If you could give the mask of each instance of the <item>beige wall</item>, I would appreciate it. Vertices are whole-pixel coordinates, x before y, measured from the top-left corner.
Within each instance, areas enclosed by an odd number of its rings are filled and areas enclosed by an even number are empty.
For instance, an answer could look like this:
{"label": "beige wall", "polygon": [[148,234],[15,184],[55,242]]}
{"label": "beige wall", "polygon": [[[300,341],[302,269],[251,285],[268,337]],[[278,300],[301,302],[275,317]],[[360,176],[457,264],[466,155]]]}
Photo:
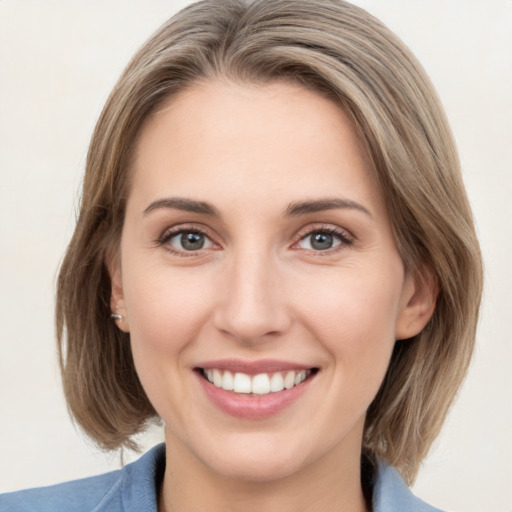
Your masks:
{"label": "beige wall", "polygon": [[[54,279],[65,244],[71,234],[88,139],[107,94],[130,55],[162,21],[187,2],[167,0],[68,1],[64,0],[0,0],[0,420],[0,491],[46,484],[101,472],[119,465],[117,457],[100,454],[72,427],[63,402],[56,365],[53,324]],[[439,441],[426,463],[415,489],[423,498],[454,512],[508,512],[512,511],[512,237],[512,0],[357,0],[358,4],[376,14],[401,36],[420,58],[440,92],[457,138],[486,261],[486,292],[476,356],[469,376]],[[161,435],[155,431],[145,442],[149,446]]]}

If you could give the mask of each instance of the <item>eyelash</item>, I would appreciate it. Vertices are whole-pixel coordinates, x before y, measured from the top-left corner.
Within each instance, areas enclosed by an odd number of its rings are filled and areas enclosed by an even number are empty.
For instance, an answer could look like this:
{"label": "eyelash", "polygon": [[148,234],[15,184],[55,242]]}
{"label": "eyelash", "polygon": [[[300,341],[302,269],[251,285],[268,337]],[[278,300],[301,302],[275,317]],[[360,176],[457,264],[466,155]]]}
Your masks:
{"label": "eyelash", "polygon": [[346,247],[354,244],[354,237],[345,230],[328,225],[319,225],[321,226],[309,227],[304,231],[299,233],[299,240],[293,244],[293,247],[297,246],[299,243],[307,238],[319,233],[332,235],[340,240],[340,243],[331,248],[323,250],[308,250],[316,256],[329,255]]}
{"label": "eyelash", "polygon": [[[318,256],[330,254],[353,244],[355,239],[347,231],[331,226],[316,226],[313,228],[308,228],[303,231],[298,233],[298,240],[292,245],[292,249],[307,238],[319,233],[332,235],[340,240],[339,244],[324,250],[305,249]],[[182,226],[165,231],[157,241],[157,244],[163,247],[170,253],[183,257],[196,257],[201,255],[202,249],[196,251],[176,250],[169,245],[170,240],[179,235],[187,233],[201,234],[213,244],[212,238],[208,235],[207,231],[199,226],[195,225],[190,227]]]}
{"label": "eyelash", "polygon": [[201,255],[201,250],[194,251],[178,250],[174,249],[169,243],[173,238],[181,234],[189,233],[200,234],[209,240],[214,243],[204,228],[200,228],[202,227],[195,225],[190,227],[182,226],[165,231],[161,237],[157,240],[157,244],[165,248],[169,252],[176,255],[184,257],[196,257]]}

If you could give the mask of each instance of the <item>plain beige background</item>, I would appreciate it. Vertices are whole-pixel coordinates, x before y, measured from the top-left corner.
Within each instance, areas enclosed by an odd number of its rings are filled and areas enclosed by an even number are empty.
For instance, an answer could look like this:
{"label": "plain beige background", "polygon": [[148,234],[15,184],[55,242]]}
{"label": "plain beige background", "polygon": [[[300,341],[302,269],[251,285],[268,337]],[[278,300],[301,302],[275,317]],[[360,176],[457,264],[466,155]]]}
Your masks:
{"label": "plain beige background", "polygon": [[[103,104],[120,71],[140,44],[167,18],[188,2],[172,0],[81,0],[0,0],[0,492],[77,478],[119,467],[119,456],[101,454],[71,425],[62,396],[56,362],[53,322],[54,282],[59,262],[72,231],[88,140]],[[512,500],[512,172],[512,0],[359,0],[355,1],[383,20],[412,48],[427,69],[439,91],[458,141],[466,182],[474,210],[486,262],[486,289],[477,349],[472,368],[442,434],[428,458],[415,487],[415,492],[438,507],[456,512],[512,512]],[[141,440],[147,448],[160,440],[161,435],[157,428]]]}

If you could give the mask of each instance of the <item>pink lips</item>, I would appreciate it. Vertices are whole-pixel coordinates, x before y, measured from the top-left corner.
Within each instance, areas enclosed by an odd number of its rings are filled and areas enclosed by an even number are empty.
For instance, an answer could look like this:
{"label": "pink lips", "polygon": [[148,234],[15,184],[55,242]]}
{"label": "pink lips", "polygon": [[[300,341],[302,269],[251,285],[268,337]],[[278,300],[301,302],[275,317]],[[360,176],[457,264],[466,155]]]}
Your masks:
{"label": "pink lips", "polygon": [[264,373],[286,372],[292,370],[308,370],[312,367],[295,363],[272,360],[249,361],[230,359],[204,362],[196,366],[196,372],[198,380],[206,395],[214,405],[224,412],[234,417],[251,420],[262,420],[278,414],[298,399],[307,389],[314,379],[314,374],[304,381],[290,389],[262,395],[244,394],[227,391],[216,386],[204,378],[200,369],[205,370],[211,369],[226,370],[236,373],[238,372],[253,375]]}

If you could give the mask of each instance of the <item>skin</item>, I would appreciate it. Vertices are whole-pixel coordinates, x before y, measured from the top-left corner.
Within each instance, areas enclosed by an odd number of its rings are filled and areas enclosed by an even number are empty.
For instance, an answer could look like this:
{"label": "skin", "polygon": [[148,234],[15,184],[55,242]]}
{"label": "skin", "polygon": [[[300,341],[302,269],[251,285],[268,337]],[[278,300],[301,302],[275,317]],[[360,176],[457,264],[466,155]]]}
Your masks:
{"label": "skin", "polygon": [[[431,316],[434,302],[428,285],[406,274],[391,231],[387,210],[351,120],[338,106],[316,93],[294,84],[247,85],[221,79],[192,86],[173,98],[146,121],[136,147],[131,188],[118,258],[108,263],[112,280],[112,303],[124,316],[118,327],[130,333],[136,369],[149,398],[165,423],[167,463],[159,506],[161,511],[349,511],[367,511],[361,488],[359,463],[365,414],[384,377],[395,341],[417,335]],[[236,418],[216,408],[204,393],[194,368],[201,361],[235,357],[244,360],[273,359],[303,364],[320,369],[301,396],[278,414],[263,420]],[[218,215],[186,211],[154,202],[167,198],[179,198],[210,203]],[[344,206],[286,215],[291,205],[301,201],[345,200]],[[179,230],[205,232],[203,249],[187,252],[180,243]],[[335,230],[332,249],[319,250],[312,243],[312,233]]]}

